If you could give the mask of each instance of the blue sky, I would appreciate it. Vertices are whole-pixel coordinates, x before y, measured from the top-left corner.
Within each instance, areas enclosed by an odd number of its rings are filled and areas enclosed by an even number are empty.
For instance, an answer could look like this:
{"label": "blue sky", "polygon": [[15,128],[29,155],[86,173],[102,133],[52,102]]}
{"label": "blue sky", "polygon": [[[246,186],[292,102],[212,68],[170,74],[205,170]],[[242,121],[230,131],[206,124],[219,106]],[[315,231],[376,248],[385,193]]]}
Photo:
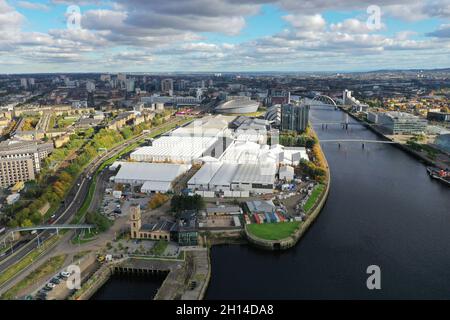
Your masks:
{"label": "blue sky", "polygon": [[[358,0],[301,0],[118,0],[114,1],[66,0],[0,0],[0,73],[53,72],[106,72],[130,71],[151,72],[174,71],[359,71],[389,68],[439,68],[450,67],[450,0],[382,0],[378,1]],[[68,29],[66,22],[69,17],[67,13],[69,5],[77,5],[80,10],[80,27]],[[380,25],[372,29],[367,8],[375,4],[380,10]]]}

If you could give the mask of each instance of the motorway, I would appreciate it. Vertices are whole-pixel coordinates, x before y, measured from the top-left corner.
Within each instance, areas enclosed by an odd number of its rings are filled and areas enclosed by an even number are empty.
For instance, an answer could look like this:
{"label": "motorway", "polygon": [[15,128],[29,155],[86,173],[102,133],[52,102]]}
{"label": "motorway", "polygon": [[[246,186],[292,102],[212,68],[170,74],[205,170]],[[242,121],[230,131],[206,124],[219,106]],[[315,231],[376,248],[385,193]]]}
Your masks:
{"label": "motorway", "polygon": [[[83,204],[89,190],[90,181],[94,172],[100,167],[103,162],[119,153],[129,146],[144,138],[155,130],[157,130],[172,123],[181,120],[174,118],[167,122],[150,130],[150,132],[143,133],[109,150],[105,153],[99,156],[92,161],[78,177],[74,183],[65,200],[63,205],[55,212],[55,218],[52,224],[65,224],[70,223],[70,221]],[[5,257],[4,256],[0,262],[0,273],[5,271],[9,267],[18,262],[38,247],[38,243],[41,244],[56,234],[52,231],[44,231],[36,234],[36,237],[30,241],[23,244],[18,248],[14,248],[12,255],[10,250]]]}

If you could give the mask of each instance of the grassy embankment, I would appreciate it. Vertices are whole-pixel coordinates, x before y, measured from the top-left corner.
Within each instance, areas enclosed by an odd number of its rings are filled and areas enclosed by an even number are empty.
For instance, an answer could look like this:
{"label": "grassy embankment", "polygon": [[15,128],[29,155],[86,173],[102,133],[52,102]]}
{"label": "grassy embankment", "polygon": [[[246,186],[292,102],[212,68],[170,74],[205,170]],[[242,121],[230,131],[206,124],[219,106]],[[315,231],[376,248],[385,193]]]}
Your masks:
{"label": "grassy embankment", "polygon": [[293,222],[270,223],[264,224],[251,224],[247,226],[249,233],[250,233],[259,238],[269,240],[279,240],[284,239],[292,235],[295,231],[300,226],[300,222],[295,221]]}
{"label": "grassy embankment", "polygon": [[310,210],[318,200],[320,196],[324,190],[325,189],[325,185],[321,184],[319,184],[315,186],[313,191],[312,191],[311,195],[308,199],[303,207],[304,212],[307,213],[310,211]]}
{"label": "grassy embankment", "polygon": [[45,262],[38,268],[32,272],[26,277],[2,295],[2,299],[15,299],[20,292],[33,284],[46,279],[50,277],[63,267],[64,262],[66,258],[66,255],[59,255],[49,259]]}
{"label": "grassy embankment", "polygon": [[57,242],[60,236],[53,236],[52,238],[44,242],[40,248],[33,251],[24,258],[17,263],[11,266],[2,273],[0,275],[0,285],[4,284],[7,281],[33,263],[33,261],[37,260],[42,253],[43,253],[50,247]]}

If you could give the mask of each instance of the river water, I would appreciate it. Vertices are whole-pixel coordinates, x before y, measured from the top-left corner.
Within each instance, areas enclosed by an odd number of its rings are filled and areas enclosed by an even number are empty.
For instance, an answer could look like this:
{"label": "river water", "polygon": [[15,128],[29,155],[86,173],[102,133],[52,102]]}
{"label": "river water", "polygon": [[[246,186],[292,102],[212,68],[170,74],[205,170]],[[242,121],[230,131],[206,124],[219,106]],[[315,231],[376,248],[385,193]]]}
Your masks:
{"label": "river water", "polygon": [[152,300],[156,294],[164,279],[162,276],[146,275],[113,275],[95,294],[90,300]]}
{"label": "river water", "polygon": [[[366,144],[363,150],[361,143],[342,143],[340,149],[336,143],[324,143],[323,148],[331,169],[331,188],[328,200],[320,215],[310,229],[294,248],[284,252],[267,252],[248,246],[221,246],[212,248],[212,276],[206,299],[368,299],[450,298],[450,189],[429,178],[423,165],[392,145]],[[329,125],[325,131],[319,123],[341,121],[345,116],[344,112],[325,107],[318,107],[311,111],[311,120],[320,139],[359,139],[378,140],[376,135],[350,118],[352,124],[347,132],[338,125]],[[378,265],[381,270],[381,290],[368,290],[366,284],[368,276],[366,270],[369,265]]]}

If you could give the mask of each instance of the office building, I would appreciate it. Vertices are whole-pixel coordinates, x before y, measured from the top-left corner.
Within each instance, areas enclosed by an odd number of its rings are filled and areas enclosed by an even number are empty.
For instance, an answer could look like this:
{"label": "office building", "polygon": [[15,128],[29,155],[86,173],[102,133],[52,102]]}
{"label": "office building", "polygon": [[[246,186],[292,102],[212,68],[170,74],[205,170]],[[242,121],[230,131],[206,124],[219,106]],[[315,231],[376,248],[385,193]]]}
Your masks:
{"label": "office building", "polygon": [[450,122],[450,113],[442,112],[428,112],[427,114],[427,118],[429,121],[446,122]]}
{"label": "office building", "polygon": [[174,87],[173,80],[174,79],[163,79],[161,82],[161,90],[162,92],[170,95],[173,94]]}
{"label": "office building", "polygon": [[287,104],[283,104],[281,110],[281,126],[282,130],[287,130],[301,132],[305,131],[308,125],[309,117],[309,112],[310,106],[302,104],[303,105]]}
{"label": "office building", "polygon": [[53,150],[53,143],[47,143],[39,144],[35,142],[15,141],[8,141],[0,142],[0,187],[7,187],[15,184],[18,182],[22,182],[32,180],[35,178],[35,174],[40,172],[41,168],[41,161],[49,155]]}
{"label": "office building", "polygon": [[125,81],[126,85],[126,91],[129,92],[134,92],[135,88],[135,79],[128,79]]}
{"label": "office building", "polygon": [[87,81],[86,84],[86,88],[87,92],[89,92],[90,93],[95,91],[95,83],[91,81]]}
{"label": "office building", "polygon": [[426,131],[427,124],[427,120],[418,117],[408,113],[400,112],[395,112],[391,112],[379,113],[378,118],[378,124],[382,126],[387,132],[389,134],[395,135],[400,134],[420,134]]}
{"label": "office building", "polygon": [[277,104],[281,104],[281,105],[285,104],[289,104],[290,102],[291,97],[290,96],[290,92],[285,90],[271,89],[269,91],[268,100],[270,106]]}

